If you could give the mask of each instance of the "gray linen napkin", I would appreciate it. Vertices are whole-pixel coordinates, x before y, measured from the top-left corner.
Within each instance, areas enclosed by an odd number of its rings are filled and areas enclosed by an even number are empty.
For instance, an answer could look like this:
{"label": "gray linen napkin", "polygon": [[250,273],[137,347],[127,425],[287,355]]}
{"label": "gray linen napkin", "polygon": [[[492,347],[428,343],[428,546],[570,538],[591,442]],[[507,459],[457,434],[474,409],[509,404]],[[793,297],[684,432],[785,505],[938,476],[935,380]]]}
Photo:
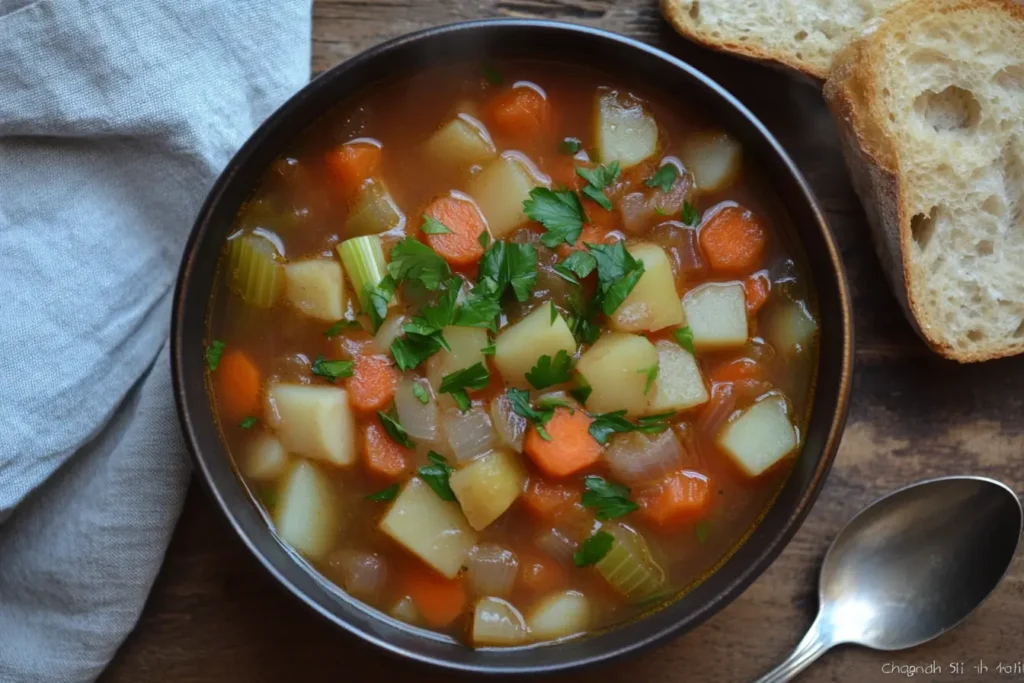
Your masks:
{"label": "gray linen napkin", "polygon": [[168,343],[171,292],[184,241],[205,194],[221,168],[254,128],[309,78],[311,0],[0,0],[0,682],[92,681],[99,674],[136,621],[162,559],[187,486],[188,466],[171,396]]}

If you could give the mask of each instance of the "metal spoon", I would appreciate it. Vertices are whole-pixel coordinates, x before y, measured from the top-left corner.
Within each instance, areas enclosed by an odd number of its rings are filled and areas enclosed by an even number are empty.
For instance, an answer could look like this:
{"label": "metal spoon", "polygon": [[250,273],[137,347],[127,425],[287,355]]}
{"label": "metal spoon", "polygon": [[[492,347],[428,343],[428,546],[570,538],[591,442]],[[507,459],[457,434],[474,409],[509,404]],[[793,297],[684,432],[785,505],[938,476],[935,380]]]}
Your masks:
{"label": "metal spoon", "polygon": [[1024,526],[1024,512],[1016,494],[1005,484],[983,477],[958,476],[924,481],[899,490],[880,499],[854,517],[837,536],[825,557],[819,579],[819,613],[803,639],[785,661],[756,682],[773,683],[790,680],[835,645],[849,643],[885,651],[909,648],[931,640],[956,626],[990,594],[1008,569]]}

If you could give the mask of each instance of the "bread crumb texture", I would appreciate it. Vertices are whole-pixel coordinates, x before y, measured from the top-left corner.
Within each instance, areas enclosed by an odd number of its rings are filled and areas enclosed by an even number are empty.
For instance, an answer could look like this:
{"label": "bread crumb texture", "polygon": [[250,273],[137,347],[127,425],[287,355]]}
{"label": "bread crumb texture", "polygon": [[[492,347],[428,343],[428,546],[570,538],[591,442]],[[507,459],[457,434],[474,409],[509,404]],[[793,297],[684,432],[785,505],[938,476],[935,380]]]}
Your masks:
{"label": "bread crumb texture", "polygon": [[714,48],[738,53],[749,57],[777,62],[821,79],[826,77],[834,54],[851,39],[872,19],[891,7],[898,0],[764,0],[754,3],[743,0],[662,0],[663,13],[684,36]]}
{"label": "bread crumb texture", "polygon": [[837,58],[825,94],[842,130],[844,143],[860,149],[844,149],[885,262],[899,261],[904,273],[891,279],[907,288],[902,296],[925,339],[941,354],[963,361],[974,361],[1024,352],[1024,8],[1010,0],[942,0],[901,5]]}

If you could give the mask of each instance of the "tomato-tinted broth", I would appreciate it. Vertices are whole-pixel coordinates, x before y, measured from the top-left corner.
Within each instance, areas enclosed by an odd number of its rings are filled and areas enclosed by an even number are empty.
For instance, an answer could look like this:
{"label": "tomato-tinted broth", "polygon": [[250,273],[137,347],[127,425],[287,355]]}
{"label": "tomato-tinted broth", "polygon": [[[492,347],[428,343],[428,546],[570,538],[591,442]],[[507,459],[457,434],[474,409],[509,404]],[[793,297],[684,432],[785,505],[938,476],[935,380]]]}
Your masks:
{"label": "tomato-tinted broth", "polygon": [[[674,467],[706,477],[710,496],[696,513],[663,529],[637,510],[604,525],[624,525],[642,535],[666,579],[656,595],[623,597],[593,566],[577,567],[570,550],[553,556],[539,537],[555,528],[579,548],[599,527],[593,508],[580,505],[584,475],[597,475],[613,483],[616,478],[603,459],[562,479],[545,476],[528,454],[514,454],[530,482],[561,483],[573,489],[573,504],[551,519],[540,518],[520,497],[499,518],[477,532],[477,543],[494,543],[514,553],[519,564],[512,587],[500,596],[527,618],[517,645],[550,639],[530,633],[531,613],[551,593],[568,590],[581,592],[590,608],[584,625],[569,631],[592,631],[619,623],[699,580],[749,532],[789,472],[793,453],[757,476],[746,474],[715,442],[727,425],[764,396],[784,396],[796,434],[800,434],[811,398],[816,362],[814,333],[803,343],[779,349],[778,318],[795,307],[813,322],[813,294],[767,184],[747,159],[731,181],[711,191],[686,190],[687,203],[703,217],[698,225],[686,225],[680,212],[646,219],[635,233],[623,228],[622,201],[629,192],[655,193],[648,184],[668,154],[678,158],[686,141],[719,128],[681,103],[576,66],[535,62],[506,62],[493,65],[439,68],[382,83],[345,102],[295,138],[294,144],[273,164],[238,217],[232,239],[255,232],[277,245],[280,265],[316,257],[338,261],[337,246],[350,237],[345,228],[355,199],[339,186],[324,157],[349,141],[366,138],[380,143],[380,163],[373,176],[384,182],[404,217],[402,224],[380,235],[385,253],[406,236],[418,237],[425,205],[452,190],[463,192],[483,164],[445,165],[428,158],[423,143],[458,112],[470,114],[487,126],[497,151],[520,150],[557,189],[575,180],[574,166],[595,167],[566,153],[563,138],[579,139],[583,153],[595,158],[594,103],[600,86],[639,96],[658,124],[658,154],[623,172],[605,191],[615,208],[601,219],[608,244],[624,237],[628,246],[653,242],[671,256],[677,297],[707,282],[744,282],[756,271],[771,285],[766,303],[750,316],[747,343],[720,350],[698,348],[695,356],[711,400],[667,419],[683,453]],[[367,471],[361,451],[351,466],[341,467],[289,452],[286,465],[250,476],[246,465],[254,440],[275,433],[265,397],[272,383],[332,386],[310,368],[314,359],[348,360],[371,351],[372,321],[363,313],[347,273],[343,318],[360,323],[332,330],[332,322],[304,315],[281,292],[267,308],[246,303],[226,258],[213,299],[210,340],[223,342],[222,363],[231,353],[244,354],[251,369],[246,377],[223,379],[224,365],[211,372],[211,392],[226,444],[254,496],[274,520],[285,479],[297,462],[311,462],[333,489],[331,549],[305,555],[324,576],[376,608],[476,646],[507,643],[473,642],[472,625],[476,594],[464,568],[455,580],[466,601],[455,618],[424,616],[437,605],[407,606],[417,580],[437,575],[425,562],[377,527],[393,502],[366,499],[394,484],[404,488],[433,449],[461,468],[444,437],[404,453],[406,467],[399,477],[383,477]],[[752,211],[768,240],[751,272],[721,272],[711,268],[696,236],[728,202]],[[504,236],[508,241],[533,243],[543,272],[526,303],[505,292],[498,333],[553,298],[566,318],[565,280],[551,274],[550,264],[562,261],[570,245],[549,250],[536,242],[546,228],[529,221]],[[549,112],[539,135],[502,135],[492,124],[492,101],[523,80],[540,87],[545,95]],[[507,387],[489,355],[489,388],[468,393],[483,408]],[[735,378],[722,368],[738,358],[749,358],[756,366],[756,381]],[[681,344],[673,326],[644,333],[649,339]],[[633,486],[628,497],[635,501],[657,488],[655,481]],[[374,412],[357,414],[357,432],[381,421]],[[431,399],[453,411],[451,398],[434,388]],[[588,217],[604,210],[588,199],[581,202]],[[398,287],[402,304],[391,312],[417,309]],[[257,398],[235,399],[256,382]],[[405,376],[426,377],[426,362]],[[339,377],[332,385],[345,388],[353,380]],[[476,266],[461,269],[473,283]],[[675,182],[694,182],[688,170]],[[715,376],[736,380],[714,385]],[[532,392],[533,398],[561,387]],[[604,333],[608,320],[598,316]],[[673,228],[657,228],[671,219]],[[589,347],[581,343],[576,358]]]}

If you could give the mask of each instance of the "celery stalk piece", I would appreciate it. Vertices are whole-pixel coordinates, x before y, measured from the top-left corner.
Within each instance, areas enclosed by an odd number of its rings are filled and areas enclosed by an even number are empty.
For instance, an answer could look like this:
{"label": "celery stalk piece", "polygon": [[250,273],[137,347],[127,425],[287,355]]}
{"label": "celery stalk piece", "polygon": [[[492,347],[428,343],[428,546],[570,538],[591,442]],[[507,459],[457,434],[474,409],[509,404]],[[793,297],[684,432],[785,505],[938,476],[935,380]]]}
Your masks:
{"label": "celery stalk piece", "polygon": [[640,534],[625,526],[615,526],[602,529],[614,536],[615,541],[610,550],[595,566],[604,579],[617,591],[627,598],[636,601],[649,597],[665,586],[665,573],[651,556],[645,540]]}
{"label": "celery stalk piece", "polygon": [[248,233],[235,237],[228,242],[228,272],[233,289],[238,292],[246,304],[259,308],[268,308],[274,305],[282,292],[285,279],[280,255],[274,244],[269,240],[257,234]]}
{"label": "celery stalk piece", "polygon": [[372,179],[363,185],[355,199],[345,223],[345,233],[354,236],[373,235],[404,227],[406,219],[383,183],[376,179]]}
{"label": "celery stalk piece", "polygon": [[348,239],[336,247],[345,271],[353,286],[353,291],[358,294],[361,310],[369,315],[370,304],[366,297],[367,284],[377,287],[388,273],[383,247],[380,239],[376,234]]}

